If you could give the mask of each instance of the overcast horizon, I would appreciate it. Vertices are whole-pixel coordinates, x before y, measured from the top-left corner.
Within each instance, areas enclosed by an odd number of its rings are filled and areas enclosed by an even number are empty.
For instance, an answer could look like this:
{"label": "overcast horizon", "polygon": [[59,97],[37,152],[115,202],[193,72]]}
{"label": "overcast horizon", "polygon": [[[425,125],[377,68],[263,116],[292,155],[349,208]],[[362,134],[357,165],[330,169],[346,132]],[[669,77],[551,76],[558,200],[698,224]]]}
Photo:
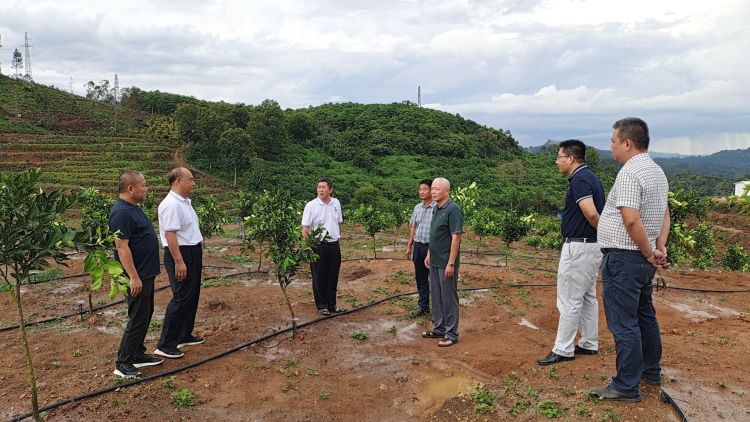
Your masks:
{"label": "overcast horizon", "polygon": [[217,0],[172,2],[163,0],[108,4],[92,1],[9,1],[0,4],[0,63],[3,75],[13,74],[10,64],[15,47],[23,53],[24,31],[30,36],[32,73],[36,82],[68,90],[71,76],[75,94],[83,95],[86,81],[118,78],[120,86],[171,92],[208,100],[257,104],[267,97],[278,101],[284,109],[344,101],[363,103],[417,102],[417,87],[421,85],[423,106],[458,114],[484,125],[510,131],[523,147],[541,145],[547,141],[574,138],[607,150],[613,121],[626,116],[642,117],[651,127],[652,151],[706,155],[720,150],[750,148],[750,25],[750,2],[735,0],[654,2],[635,0],[625,3],[577,0],[561,1],[382,1],[253,1]]}

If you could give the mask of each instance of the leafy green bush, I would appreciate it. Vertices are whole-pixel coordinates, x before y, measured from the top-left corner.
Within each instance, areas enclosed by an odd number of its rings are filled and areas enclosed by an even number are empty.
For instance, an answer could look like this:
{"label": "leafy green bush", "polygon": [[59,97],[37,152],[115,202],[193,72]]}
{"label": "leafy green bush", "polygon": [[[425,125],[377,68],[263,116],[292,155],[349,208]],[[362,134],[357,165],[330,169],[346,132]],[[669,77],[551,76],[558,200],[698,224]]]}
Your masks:
{"label": "leafy green bush", "polygon": [[732,271],[741,271],[746,272],[750,271],[750,255],[744,251],[743,247],[735,244],[729,248],[722,262],[723,267]]}
{"label": "leafy green bush", "polygon": [[564,413],[561,407],[560,403],[550,400],[542,400],[538,405],[537,409],[539,413],[549,418],[556,418],[563,417]]}

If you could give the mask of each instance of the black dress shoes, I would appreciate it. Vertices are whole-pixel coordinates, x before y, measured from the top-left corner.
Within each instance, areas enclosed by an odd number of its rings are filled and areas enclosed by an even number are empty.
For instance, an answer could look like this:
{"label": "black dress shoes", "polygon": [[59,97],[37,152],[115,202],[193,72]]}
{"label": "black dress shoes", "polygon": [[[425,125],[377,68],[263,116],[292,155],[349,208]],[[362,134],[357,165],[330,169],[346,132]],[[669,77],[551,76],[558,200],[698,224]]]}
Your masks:
{"label": "black dress shoes", "polygon": [[598,350],[585,349],[576,345],[574,350],[574,354],[577,355],[596,355],[598,354]]}
{"label": "black dress shoes", "polygon": [[620,391],[614,389],[609,386],[605,388],[599,389],[594,389],[590,391],[589,396],[595,398],[599,398],[607,401],[611,401],[631,403],[636,403],[641,401],[641,395],[642,394],[638,393],[631,395],[626,394]]}
{"label": "black dress shoes", "polygon": [[550,365],[565,361],[570,361],[575,359],[575,356],[568,357],[557,354],[551,351],[546,357],[537,361],[538,365]]}

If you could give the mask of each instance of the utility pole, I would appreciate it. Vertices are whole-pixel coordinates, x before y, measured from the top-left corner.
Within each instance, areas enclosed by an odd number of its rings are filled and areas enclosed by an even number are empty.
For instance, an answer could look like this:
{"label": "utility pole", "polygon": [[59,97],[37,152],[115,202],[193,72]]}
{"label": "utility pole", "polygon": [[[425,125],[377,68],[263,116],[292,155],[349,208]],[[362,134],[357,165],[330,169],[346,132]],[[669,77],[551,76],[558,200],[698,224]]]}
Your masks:
{"label": "utility pole", "polygon": [[418,107],[421,107],[421,86],[418,86]]}
{"label": "utility pole", "polygon": [[29,48],[32,47],[29,43],[28,33],[25,31],[25,42],[24,46],[25,50],[25,70],[24,79],[29,80],[27,81],[32,81],[32,74],[30,56],[30,52]]}
{"label": "utility pole", "polygon": [[71,75],[69,78],[69,82],[68,86],[71,94],[74,94],[73,89],[73,80]]}
{"label": "utility pole", "polygon": [[113,130],[115,134],[117,130],[117,107],[119,92],[119,85],[118,76],[116,73],[114,77],[113,100],[113,105],[114,123]]}
{"label": "utility pole", "polygon": [[[2,35],[0,35],[0,49],[2,49]],[[2,75],[2,70],[1,61],[0,64],[0,75]]]}

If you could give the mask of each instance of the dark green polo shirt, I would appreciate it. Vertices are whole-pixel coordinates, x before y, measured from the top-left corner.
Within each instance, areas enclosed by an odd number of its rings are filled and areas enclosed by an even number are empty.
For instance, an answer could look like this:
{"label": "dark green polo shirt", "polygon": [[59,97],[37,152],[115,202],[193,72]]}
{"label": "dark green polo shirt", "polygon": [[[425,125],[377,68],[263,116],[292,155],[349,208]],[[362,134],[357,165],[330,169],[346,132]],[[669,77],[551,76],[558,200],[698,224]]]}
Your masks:
{"label": "dark green polo shirt", "polygon": [[[430,258],[430,264],[439,267],[446,267],[449,259],[452,235],[456,233],[462,233],[463,215],[457,204],[450,199],[441,207],[436,206],[433,212],[432,220],[430,230],[430,240],[429,244]],[[455,266],[458,267],[460,262],[460,254],[456,257]]]}

